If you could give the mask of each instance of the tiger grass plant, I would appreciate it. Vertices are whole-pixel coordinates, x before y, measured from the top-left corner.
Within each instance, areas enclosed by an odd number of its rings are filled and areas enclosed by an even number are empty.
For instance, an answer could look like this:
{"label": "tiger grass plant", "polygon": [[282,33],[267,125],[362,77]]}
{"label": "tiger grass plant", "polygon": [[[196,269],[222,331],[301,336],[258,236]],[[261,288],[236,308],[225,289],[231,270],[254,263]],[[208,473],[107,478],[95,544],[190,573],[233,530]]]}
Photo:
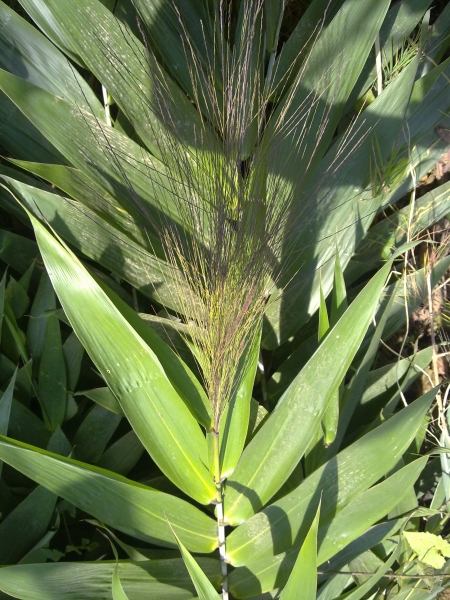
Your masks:
{"label": "tiger grass plant", "polygon": [[[391,7],[389,0],[313,0],[297,24],[291,23],[292,5],[279,0],[131,0],[19,0],[36,27],[0,1],[0,142],[9,158],[0,165],[2,210],[34,229],[35,241],[3,229],[0,257],[13,271],[4,273],[0,290],[1,340],[0,459],[3,463],[4,517],[0,527],[0,591],[22,599],[255,598],[305,599],[437,597],[447,586],[445,527],[449,486],[440,466],[448,459],[445,451],[430,461],[420,454],[438,381],[425,394],[405,397],[405,390],[426,370],[437,348],[402,348],[395,361],[377,364],[379,344],[400,330],[450,265],[444,250],[435,253],[432,267],[411,258],[420,233],[449,213],[449,182],[416,199],[415,187],[449,146],[440,132],[449,128],[448,59],[450,12],[447,7],[430,27],[429,0],[403,0]],[[89,533],[80,545],[72,541],[76,525]],[[10,495],[18,486],[28,491],[21,503]],[[445,415],[441,410],[439,435],[448,435]],[[15,540],[18,523],[33,523]],[[410,204],[395,206],[412,189]],[[418,502],[433,490],[431,505]],[[71,562],[71,551],[87,559]]]}

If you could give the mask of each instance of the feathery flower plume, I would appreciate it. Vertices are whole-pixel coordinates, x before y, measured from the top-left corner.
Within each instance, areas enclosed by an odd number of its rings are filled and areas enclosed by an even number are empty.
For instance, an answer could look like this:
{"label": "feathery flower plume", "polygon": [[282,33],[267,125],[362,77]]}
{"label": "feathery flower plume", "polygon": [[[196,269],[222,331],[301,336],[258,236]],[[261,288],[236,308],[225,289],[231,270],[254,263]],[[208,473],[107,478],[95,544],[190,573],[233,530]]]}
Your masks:
{"label": "feathery flower plume", "polygon": [[[167,261],[175,267],[180,293],[177,301],[187,322],[195,353],[200,365],[213,416],[214,431],[217,435],[223,411],[235,392],[245,371],[247,352],[259,331],[264,311],[274,285],[281,275],[280,261],[296,231],[306,207],[297,207],[295,202],[307,179],[308,168],[321,142],[321,133],[327,120],[330,103],[321,103],[321,96],[337,85],[336,72],[325,74],[318,87],[320,93],[313,90],[302,103],[294,108],[294,102],[307,61],[286,90],[282,87],[292,73],[286,74],[276,88],[270,84],[274,77],[273,52],[264,70],[265,42],[263,18],[263,0],[243,0],[237,21],[233,23],[232,2],[219,0],[209,23],[200,23],[205,40],[214,38],[214,55],[201,53],[193,41],[181,10],[174,4],[189,73],[190,99],[198,111],[200,125],[195,129],[195,145],[183,138],[178,125],[183,117],[172,100],[168,79],[148,46],[153,102],[164,129],[158,132],[158,150],[167,170],[163,183],[153,171],[148,175],[161,205],[161,215],[171,215],[170,205],[164,204],[167,194],[161,194],[161,188],[168,184],[177,219],[162,217],[160,222],[150,219],[162,240]],[[271,103],[274,94],[287,96],[282,109],[274,110]],[[316,126],[315,148],[307,148],[306,136]],[[279,157],[279,149],[288,138],[291,150]],[[286,179],[290,169],[298,169],[294,184]]]}

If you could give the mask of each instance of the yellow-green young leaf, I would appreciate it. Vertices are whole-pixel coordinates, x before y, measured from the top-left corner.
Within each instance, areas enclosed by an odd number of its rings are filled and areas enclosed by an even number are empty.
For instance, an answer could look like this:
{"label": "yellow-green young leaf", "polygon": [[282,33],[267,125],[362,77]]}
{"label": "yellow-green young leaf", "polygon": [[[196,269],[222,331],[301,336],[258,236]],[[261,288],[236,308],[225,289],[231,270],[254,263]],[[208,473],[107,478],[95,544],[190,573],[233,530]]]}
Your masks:
{"label": "yellow-green young leaf", "polygon": [[116,565],[113,576],[112,585],[112,592],[113,600],[129,600],[122,587],[120,580],[119,571]]}
{"label": "yellow-green young leaf", "polygon": [[221,600],[214,587],[193,557],[181,542],[175,533],[173,531],[174,538],[175,538],[181,553],[183,559],[190,576],[197,592],[199,600]]}
{"label": "yellow-green young leaf", "polygon": [[390,262],[379,271],[358,296],[284,394],[274,411],[245,449],[232,477],[227,481],[227,491],[225,499],[225,521],[233,526],[241,523],[265,505],[287,479],[309,446],[322,419],[328,403],[338,388],[360,345],[376,307],[390,268]]}
{"label": "yellow-green young leaf", "polygon": [[245,369],[245,373],[240,384],[231,401],[227,406],[221,418],[219,435],[220,453],[221,474],[223,478],[230,476],[234,470],[242,453],[247,435],[250,415],[250,407],[255,376],[259,357],[260,342],[261,334],[258,332],[248,350],[241,359],[240,364],[241,368]]}
{"label": "yellow-green young leaf", "polygon": [[214,520],[189,503],[176,497],[130,480],[113,472],[68,458],[5,437],[0,435],[0,459],[30,478],[108,525],[144,541],[170,548],[175,547],[173,536],[167,522],[169,518],[173,528],[182,541],[193,552],[210,553],[217,547],[217,525]]}
{"label": "yellow-green young leaf", "polygon": [[75,332],[98,368],[139,438],[158,466],[177,486],[201,503],[206,504],[215,498],[215,486],[207,467],[207,451],[205,438],[198,424],[183,401],[170,383],[157,357],[119,311],[74,255],[60,244],[34,217],[30,215],[42,256],[58,297]]}
{"label": "yellow-green young leaf", "polygon": [[317,539],[320,511],[320,503],[314,519],[314,520],[304,541],[291,574],[285,587],[280,597],[280,600],[297,600],[300,598],[303,600],[315,600],[317,589]]}
{"label": "yellow-green young leaf", "polygon": [[450,544],[440,536],[427,532],[412,532],[404,531],[403,534],[412,550],[417,555],[418,560],[436,569],[441,569],[444,565],[446,561],[445,559],[450,557]]}

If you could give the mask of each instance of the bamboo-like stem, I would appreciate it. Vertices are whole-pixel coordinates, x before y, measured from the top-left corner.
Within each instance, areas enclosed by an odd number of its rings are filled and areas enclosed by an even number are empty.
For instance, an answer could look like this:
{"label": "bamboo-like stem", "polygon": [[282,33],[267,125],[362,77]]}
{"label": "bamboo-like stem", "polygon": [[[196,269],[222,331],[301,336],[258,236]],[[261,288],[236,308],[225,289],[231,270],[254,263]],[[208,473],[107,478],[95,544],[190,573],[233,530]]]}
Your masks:
{"label": "bamboo-like stem", "polygon": [[[431,344],[433,353],[432,358],[433,373],[435,386],[439,386],[440,382],[436,344],[433,298],[433,292],[431,278],[431,268],[426,277],[428,297],[430,320],[430,324]],[[446,417],[444,403],[443,403],[441,391],[439,390],[436,396],[436,401],[439,413],[439,424],[441,431],[440,442],[443,447],[449,446],[450,437]],[[449,479],[450,454],[444,453],[440,455],[443,481],[446,498],[447,502],[450,498],[450,477]]]}
{"label": "bamboo-like stem", "polygon": [[223,491],[221,479],[220,460],[219,432],[214,430],[213,434],[214,448],[213,446],[214,457],[214,476],[217,493],[216,511],[218,527],[218,536],[219,554],[222,578],[222,600],[229,600],[228,587],[228,573],[226,560],[226,544],[225,527],[223,521],[224,514],[223,509]]}

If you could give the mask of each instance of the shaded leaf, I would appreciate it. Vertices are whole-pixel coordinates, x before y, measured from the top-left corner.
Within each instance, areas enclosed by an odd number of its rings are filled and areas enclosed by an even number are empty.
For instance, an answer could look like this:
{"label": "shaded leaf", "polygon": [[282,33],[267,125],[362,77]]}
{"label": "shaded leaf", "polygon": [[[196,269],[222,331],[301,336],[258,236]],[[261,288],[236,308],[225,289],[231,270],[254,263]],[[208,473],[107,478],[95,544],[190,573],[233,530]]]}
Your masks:
{"label": "shaded leaf", "polygon": [[[101,561],[97,562],[79,562],[73,563],[65,562],[36,565],[21,565],[0,569],[0,590],[24,600],[103,600],[110,597],[112,577],[116,566],[116,561]],[[118,566],[119,576],[125,592],[134,600],[148,600],[149,596],[159,600],[189,600],[195,597],[195,590],[182,559],[155,560],[142,562],[119,561]],[[202,569],[214,582],[218,583],[220,571],[218,561],[203,558],[198,560]]]}
{"label": "shaded leaf", "polygon": [[200,600],[220,600],[220,598],[207,576],[203,572],[195,560],[178,538],[174,531],[173,534],[176,540],[184,562],[187,568]]}
{"label": "shaded leaf", "polygon": [[66,378],[66,370],[63,352],[59,321],[55,315],[48,317],[39,371],[39,378],[38,387],[39,399],[43,413],[45,425],[55,432],[56,427],[62,425],[66,410],[67,389]]}
{"label": "shaded leaf", "polygon": [[293,569],[287,583],[280,596],[280,600],[296,600],[300,593],[302,600],[316,600],[317,582],[317,538],[320,510],[320,504],[316,515],[301,548]]}
{"label": "shaded leaf", "polygon": [[54,492],[81,509],[100,519],[105,523],[137,538],[166,547],[174,547],[173,536],[166,519],[170,519],[173,529],[190,550],[197,552],[211,552],[217,545],[216,526],[215,521],[187,502],[130,480],[111,472],[41,450],[37,448],[1,436],[0,441],[0,458],[27,476]]}

